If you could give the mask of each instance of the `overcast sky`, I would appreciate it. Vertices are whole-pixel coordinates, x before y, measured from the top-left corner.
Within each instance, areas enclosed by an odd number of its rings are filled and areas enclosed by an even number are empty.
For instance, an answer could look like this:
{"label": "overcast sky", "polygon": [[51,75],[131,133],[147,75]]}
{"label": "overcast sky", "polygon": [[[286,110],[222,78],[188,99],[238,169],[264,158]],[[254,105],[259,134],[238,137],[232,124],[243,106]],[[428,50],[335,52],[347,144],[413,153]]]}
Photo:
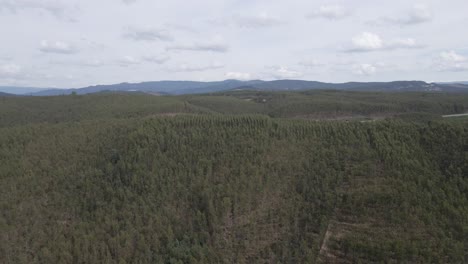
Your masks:
{"label": "overcast sky", "polygon": [[207,81],[229,79],[303,79],[329,82],[406,80],[449,81],[468,80],[468,0],[428,0],[424,1],[392,0],[317,1],[313,0],[142,0],[0,0],[0,85],[7,85],[72,88],[98,84],[163,80],[200,80]]}

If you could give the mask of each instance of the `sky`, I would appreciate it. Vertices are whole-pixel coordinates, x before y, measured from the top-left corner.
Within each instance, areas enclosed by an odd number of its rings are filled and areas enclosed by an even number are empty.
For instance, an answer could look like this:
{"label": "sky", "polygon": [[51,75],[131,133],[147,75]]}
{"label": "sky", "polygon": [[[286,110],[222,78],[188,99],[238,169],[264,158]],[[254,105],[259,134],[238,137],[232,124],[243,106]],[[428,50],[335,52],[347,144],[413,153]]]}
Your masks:
{"label": "sky", "polygon": [[468,0],[428,0],[424,1],[398,0],[355,0],[351,1],[281,0],[173,0],[169,1],[149,0],[0,0],[0,85],[73,88],[99,84],[169,80],[214,81],[228,79],[250,80],[301,79],[328,82],[413,80],[436,81],[468,81]]}

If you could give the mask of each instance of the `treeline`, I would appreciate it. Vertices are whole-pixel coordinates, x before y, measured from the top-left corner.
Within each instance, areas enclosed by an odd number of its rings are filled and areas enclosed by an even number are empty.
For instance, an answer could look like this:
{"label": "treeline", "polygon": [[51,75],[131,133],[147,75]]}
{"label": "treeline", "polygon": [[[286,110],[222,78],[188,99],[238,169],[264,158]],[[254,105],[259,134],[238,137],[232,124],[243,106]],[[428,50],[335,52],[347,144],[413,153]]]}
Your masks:
{"label": "treeline", "polygon": [[[340,262],[434,262],[459,263],[467,261],[468,244],[468,128],[465,124],[434,121],[423,124],[395,121],[369,123],[351,122],[316,122],[274,119],[260,115],[221,116],[217,115],[183,115],[166,117],[102,119],[58,124],[33,124],[0,129],[0,263],[291,263]],[[183,102],[180,109],[187,109]]]}

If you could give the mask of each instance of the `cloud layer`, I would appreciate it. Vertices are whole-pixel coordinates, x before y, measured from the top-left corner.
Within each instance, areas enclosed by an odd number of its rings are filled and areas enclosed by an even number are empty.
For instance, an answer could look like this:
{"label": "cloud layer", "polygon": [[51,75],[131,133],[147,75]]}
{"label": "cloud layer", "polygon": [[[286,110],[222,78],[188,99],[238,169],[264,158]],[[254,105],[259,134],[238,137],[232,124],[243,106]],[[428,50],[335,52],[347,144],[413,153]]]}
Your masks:
{"label": "cloud layer", "polygon": [[220,42],[198,42],[191,44],[187,44],[168,46],[167,49],[169,51],[187,51],[216,52],[224,53],[228,51],[229,49],[228,45],[224,43]]}
{"label": "cloud layer", "polygon": [[138,41],[171,41],[174,39],[171,35],[167,30],[158,28],[150,27],[143,28],[135,27],[127,27],[124,31],[123,36],[128,39]]}
{"label": "cloud layer", "polygon": [[414,5],[410,10],[406,12],[402,15],[396,15],[388,17],[382,17],[376,20],[370,22],[371,24],[380,25],[388,25],[409,26],[416,25],[426,23],[432,21],[434,17],[433,13],[429,7],[424,5]]}
{"label": "cloud layer", "polygon": [[91,84],[131,82],[174,79],[178,80],[265,79],[305,79],[330,82],[363,81],[382,81],[398,79],[418,79],[432,81],[466,80],[468,65],[468,45],[464,25],[468,24],[466,0],[437,1],[433,0],[421,1],[416,4],[400,0],[391,2],[362,0],[333,2],[312,0],[272,1],[205,0],[187,1],[111,0],[107,1],[71,0],[0,0],[0,33],[3,37],[0,53],[0,85],[11,84],[34,86],[83,87]]}
{"label": "cloud layer", "polygon": [[351,15],[351,11],[350,11],[343,6],[334,4],[336,5],[323,5],[321,6],[316,10],[306,15],[307,18],[312,19],[320,18],[332,20],[337,20],[342,19]]}
{"label": "cloud layer", "polygon": [[4,65],[0,65],[0,78],[14,78],[18,76],[21,72],[22,68],[18,65],[12,64],[6,64]]}
{"label": "cloud layer", "polygon": [[263,13],[257,16],[253,16],[237,15],[233,16],[233,21],[237,26],[245,28],[266,28],[279,26],[284,24],[284,22],[277,18],[272,17],[265,13]]}

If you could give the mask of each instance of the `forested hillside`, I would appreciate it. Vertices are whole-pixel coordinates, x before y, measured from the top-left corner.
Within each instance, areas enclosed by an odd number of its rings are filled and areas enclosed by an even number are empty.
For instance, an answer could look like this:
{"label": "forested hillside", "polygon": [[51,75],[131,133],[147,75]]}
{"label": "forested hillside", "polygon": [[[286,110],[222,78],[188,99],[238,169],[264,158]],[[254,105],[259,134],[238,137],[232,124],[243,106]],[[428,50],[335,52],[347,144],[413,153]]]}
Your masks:
{"label": "forested hillside", "polygon": [[351,120],[379,119],[398,116],[414,119],[431,119],[446,114],[456,114],[468,111],[468,94],[401,93],[352,92],[334,91],[275,92],[243,91],[197,95],[171,96],[155,96],[139,93],[108,93],[85,95],[78,95],[47,97],[0,97],[0,127],[33,123],[55,123],[95,119],[124,118],[182,114],[182,113],[201,114],[259,114],[277,118],[296,118],[314,120],[328,120],[332,119]]}
{"label": "forested hillside", "polygon": [[[0,263],[373,263],[377,262],[420,263],[463,263],[468,261],[468,123],[466,119],[442,120],[435,117],[441,114],[460,113],[468,108],[468,98],[458,95],[351,93],[345,92],[263,93],[239,91],[224,94],[172,97],[115,94],[37,98],[0,98]],[[386,117],[374,122],[364,122],[360,119],[318,120],[359,114],[367,118]]]}

